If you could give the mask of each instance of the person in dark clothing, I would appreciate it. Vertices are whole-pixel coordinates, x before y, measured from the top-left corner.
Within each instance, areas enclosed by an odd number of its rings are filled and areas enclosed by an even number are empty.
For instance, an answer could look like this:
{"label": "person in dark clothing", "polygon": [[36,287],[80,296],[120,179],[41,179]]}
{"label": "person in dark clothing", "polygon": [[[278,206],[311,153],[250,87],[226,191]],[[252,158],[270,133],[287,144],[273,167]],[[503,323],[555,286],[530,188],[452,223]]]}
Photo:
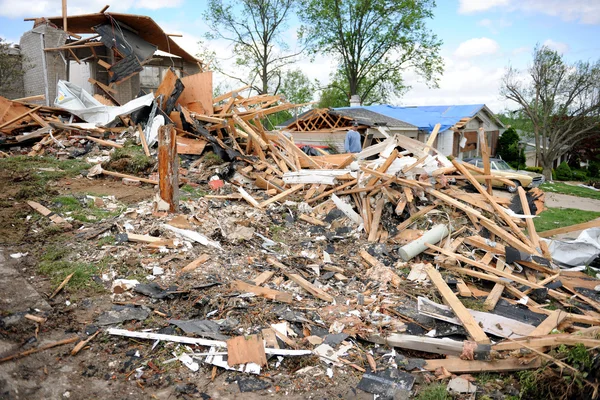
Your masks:
{"label": "person in dark clothing", "polygon": [[357,153],[361,152],[362,148],[361,143],[361,138],[359,132],[357,131],[358,123],[354,122],[352,129],[348,130],[345,139],[344,147],[346,153]]}

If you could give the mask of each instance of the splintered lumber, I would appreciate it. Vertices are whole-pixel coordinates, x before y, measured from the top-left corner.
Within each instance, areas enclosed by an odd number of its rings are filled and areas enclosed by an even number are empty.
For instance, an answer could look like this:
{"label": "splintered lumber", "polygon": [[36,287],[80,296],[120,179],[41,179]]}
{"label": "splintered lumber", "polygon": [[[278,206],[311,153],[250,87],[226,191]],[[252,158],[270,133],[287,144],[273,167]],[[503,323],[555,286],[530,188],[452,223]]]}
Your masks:
{"label": "splintered lumber", "polygon": [[600,340],[593,338],[589,338],[581,335],[569,334],[556,334],[554,335],[548,335],[535,338],[521,338],[513,340],[505,341],[492,345],[492,349],[498,351],[509,351],[522,349],[524,344],[529,347],[538,349],[551,346],[557,346],[563,344],[569,345],[582,344],[586,347],[591,348],[600,346]]}
{"label": "splintered lumber", "polygon": [[247,336],[241,336],[235,337],[227,341],[227,362],[229,366],[233,366],[241,364],[252,363],[262,366],[267,365],[265,350],[262,338],[258,335],[251,335]]}
{"label": "splintered lumber", "polygon": [[[526,218],[527,231],[535,248],[540,248],[539,238],[535,228],[533,218]],[[523,215],[532,215],[530,210],[525,191],[520,185],[517,189],[523,210]]]}
{"label": "splintered lumber", "polygon": [[431,244],[426,244],[429,248],[436,251],[449,257],[454,258],[462,262],[469,264],[489,273],[497,275],[527,286],[537,288],[544,288],[544,286],[536,283],[530,282],[527,280],[511,274],[503,270],[495,269],[478,261],[472,260],[466,257],[459,254],[455,253],[449,251]]}
{"label": "splintered lumber", "polygon": [[553,330],[567,317],[567,313],[561,310],[554,310],[541,324],[537,326],[535,330],[530,333],[529,336],[544,336],[549,334]]}
{"label": "splintered lumber", "polygon": [[494,372],[499,372],[518,371],[532,369],[538,369],[541,365],[541,360],[537,358],[526,360],[516,358],[512,358],[490,361],[473,361],[463,360],[459,358],[428,360],[423,368],[429,371],[434,371],[442,367],[449,372],[457,374],[461,373]]}
{"label": "splintered lumber", "polygon": [[304,184],[298,184],[289,189],[284,191],[273,197],[267,200],[260,203],[259,208],[263,208],[272,203],[283,199],[303,188]]}
{"label": "splintered lumber", "polygon": [[36,108],[31,109],[24,113],[19,115],[8,121],[0,125],[0,129],[2,129],[26,117],[37,111],[42,107],[40,106],[34,107]]}
{"label": "splintered lumber", "polygon": [[104,146],[108,147],[119,148],[123,148],[123,145],[119,144],[115,142],[104,140],[89,136],[86,136],[85,139],[89,140]]}
{"label": "splintered lumber", "polygon": [[[489,294],[484,303],[485,310],[490,311],[494,309],[497,303],[502,295],[504,289],[504,285],[500,283],[496,283],[492,290]],[[503,260],[499,260],[496,264],[496,269],[500,270],[504,270],[505,264]],[[486,254],[491,254],[490,252]]]}
{"label": "splintered lumber", "polygon": [[480,127],[478,131],[479,145],[483,163],[484,169],[484,173],[487,177],[485,178],[487,189],[486,187],[487,193],[491,195],[493,193],[492,184],[492,180],[488,177],[491,175],[490,158],[490,150],[487,143],[487,139],[484,128]]}
{"label": "splintered lumber", "polygon": [[199,257],[191,262],[183,268],[182,269],[179,273],[185,273],[193,271],[206,262],[211,258],[208,254],[204,254]]}
{"label": "splintered lumber", "polygon": [[264,150],[268,148],[267,144],[257,132],[247,123],[241,118],[238,115],[234,114],[232,118],[245,132],[251,136],[252,140],[260,146],[260,148]]}
{"label": "splintered lumber", "polygon": [[328,294],[322,290],[318,288],[297,274],[290,273],[286,273],[286,276],[291,280],[300,286],[305,290],[313,295],[313,296],[325,301],[334,302],[334,297]]}
{"label": "splintered lumber", "polygon": [[55,224],[64,226],[66,228],[71,228],[71,225],[65,220],[61,217],[42,205],[34,201],[27,201],[27,204],[32,208],[44,216],[48,217]]}
{"label": "splintered lumber", "polygon": [[490,340],[482,329],[477,323],[473,317],[462,303],[452,291],[443,279],[440,273],[431,265],[427,265],[425,269],[431,280],[447,303],[452,309],[467,331],[470,336],[478,343],[490,343]]}
{"label": "splintered lumber", "polygon": [[42,351],[55,347],[67,344],[74,343],[80,339],[77,336],[69,338],[63,340],[46,344],[39,347],[22,352],[5,357],[0,359],[0,363],[23,357]]}
{"label": "splintered lumber", "polygon": [[381,197],[377,202],[375,212],[371,223],[370,232],[368,238],[368,242],[373,242],[377,240],[379,231],[379,226],[383,209],[385,202],[385,198]]}
{"label": "splintered lumber", "polygon": [[[398,150],[394,149],[391,154],[387,157],[386,161],[378,168],[377,167],[377,171],[382,173],[386,173],[387,170],[396,159],[397,159],[398,155]],[[368,182],[366,186],[370,186],[375,184],[379,178],[380,177],[374,176],[368,181]]]}
{"label": "splintered lumber", "polygon": [[109,171],[102,169],[101,172],[102,174],[116,177],[121,178],[126,178],[154,185],[158,185],[160,183],[157,181],[145,178],[141,178],[136,176],[126,174],[110,171]]}
{"label": "splintered lumber", "polygon": [[92,340],[102,331],[99,330],[90,336],[86,339],[79,342],[71,351],[71,356],[75,356],[76,355]]}
{"label": "splintered lumber", "polygon": [[486,191],[466,168],[456,160],[452,160],[453,165],[466,177],[467,177],[469,181],[486,199],[492,206],[496,212],[507,224],[523,243],[530,249],[529,253],[536,253],[541,256],[536,249],[532,249],[533,244],[525,234],[520,229],[502,207],[498,205],[490,194]]}
{"label": "splintered lumber", "polygon": [[305,222],[318,226],[327,226],[327,224],[325,222],[313,217],[309,216],[305,214],[302,214],[297,218]]}
{"label": "splintered lumber", "polygon": [[[384,338],[376,335],[367,338],[368,341],[379,344],[394,347],[439,354],[459,356],[464,352],[465,342],[454,340],[447,338],[432,338],[425,336],[420,336],[394,333],[389,336]],[[484,355],[489,354],[491,346],[487,344],[479,344],[473,353]]]}
{"label": "splintered lumber", "polygon": [[462,279],[458,278],[457,277],[457,282],[456,284],[458,291],[459,296],[464,297],[472,297],[472,293],[471,291]]}
{"label": "splintered lumber", "polygon": [[538,233],[538,236],[545,238],[550,237],[556,235],[569,233],[586,229],[600,227],[600,219],[598,219],[587,222],[559,228]]}
{"label": "splintered lumber", "polygon": [[271,278],[275,273],[274,271],[264,271],[252,281],[256,286],[260,286],[270,280]]}
{"label": "splintered lumber", "polygon": [[140,139],[144,152],[147,157],[150,157],[150,153],[146,139],[144,132],[142,130],[141,125],[137,124],[139,125],[137,127]]}
{"label": "splintered lumber", "polygon": [[148,235],[144,235],[129,233],[127,233],[127,240],[132,242],[141,243],[153,243],[158,242],[162,240],[161,238]]}
{"label": "splintered lumber", "polygon": [[258,296],[277,301],[285,303],[292,303],[293,299],[292,295],[289,293],[282,292],[267,288],[259,286],[251,285],[245,282],[237,280],[232,283],[237,289],[241,291],[253,293]]}
{"label": "splintered lumber", "polygon": [[417,221],[420,218],[437,207],[437,203],[432,205],[426,206],[416,213],[412,215],[407,219],[400,224],[397,228],[399,232],[401,232]]}
{"label": "splintered lumber", "polygon": [[256,199],[255,199],[247,192],[241,186],[237,188],[240,194],[244,200],[245,200],[251,205],[257,208],[261,208],[261,206]]}
{"label": "splintered lumber", "polygon": [[55,290],[49,298],[50,299],[54,298],[68,283],[75,273],[73,272],[65,278],[62,282]]}
{"label": "splintered lumber", "polygon": [[159,128],[158,137],[158,156],[159,186],[160,196],[162,200],[169,204],[169,212],[178,212],[179,208],[179,181],[178,176],[179,162],[179,158],[177,154],[177,148],[176,131],[173,125],[167,125]]}

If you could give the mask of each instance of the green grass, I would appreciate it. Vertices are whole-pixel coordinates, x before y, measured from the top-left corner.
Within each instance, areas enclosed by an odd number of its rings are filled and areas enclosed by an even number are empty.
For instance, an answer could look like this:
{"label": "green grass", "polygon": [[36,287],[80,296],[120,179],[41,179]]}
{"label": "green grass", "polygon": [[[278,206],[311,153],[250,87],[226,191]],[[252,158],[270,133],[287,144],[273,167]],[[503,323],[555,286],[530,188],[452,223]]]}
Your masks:
{"label": "green grass", "polygon": [[545,191],[575,196],[600,200],[600,191],[596,191],[578,186],[574,186],[559,182],[546,182],[539,187]]}
{"label": "green grass", "polygon": [[466,308],[478,311],[486,311],[484,304],[484,301],[471,298],[459,298],[460,300]]}
{"label": "green grass", "polygon": [[206,196],[209,193],[197,187],[194,187],[190,185],[186,184],[180,188],[180,199],[185,201],[186,200],[191,200]]}
{"label": "green grass", "polygon": [[[28,199],[45,196],[48,192],[47,183],[65,178],[77,176],[90,167],[90,165],[81,159],[60,160],[53,157],[40,157],[15,156],[1,159],[0,160],[0,170],[7,171],[11,171],[15,178],[21,178],[21,182],[14,181],[21,187],[15,196],[18,199]],[[39,170],[42,168],[47,169],[52,169],[48,171]]]}
{"label": "green grass", "polygon": [[534,219],[534,224],[538,232],[549,230],[581,223],[587,222],[600,217],[600,212],[589,211],[567,208],[548,208],[547,210],[539,214],[537,218]]}
{"label": "green grass", "polygon": [[53,199],[53,202],[58,205],[58,212],[65,216],[70,216],[74,219],[81,222],[97,222],[107,218],[113,217],[119,215],[124,209],[108,210],[96,207],[92,201],[86,198],[79,199],[71,195],[67,195],[65,196],[60,196]]}
{"label": "green grass", "polygon": [[130,141],[127,141],[123,148],[116,148],[111,154],[110,161],[114,162],[119,160],[126,159],[127,161],[124,167],[124,172],[135,174],[146,171],[148,169],[154,166],[155,162],[154,158],[146,156],[142,147]]}
{"label": "green grass", "polygon": [[446,385],[439,383],[434,383],[421,387],[418,393],[414,398],[417,400],[451,400],[452,396],[447,392]]}
{"label": "green grass", "polygon": [[75,290],[86,288],[100,289],[100,286],[91,280],[91,276],[99,274],[101,269],[107,266],[109,259],[104,259],[97,263],[72,262],[66,259],[70,253],[70,249],[63,246],[53,245],[47,248],[40,258],[38,269],[40,273],[49,277],[54,286],[59,285],[70,273],[75,273],[68,283],[67,287]]}

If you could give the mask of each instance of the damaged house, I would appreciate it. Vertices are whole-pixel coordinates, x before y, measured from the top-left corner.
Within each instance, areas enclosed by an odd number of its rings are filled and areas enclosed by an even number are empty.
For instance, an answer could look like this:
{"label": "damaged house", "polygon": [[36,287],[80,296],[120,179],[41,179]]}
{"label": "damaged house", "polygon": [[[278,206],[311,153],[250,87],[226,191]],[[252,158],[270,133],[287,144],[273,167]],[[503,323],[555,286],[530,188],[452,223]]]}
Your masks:
{"label": "damaged house", "polygon": [[70,81],[92,94],[102,96],[104,102],[108,99],[107,105],[120,105],[133,99],[142,91],[146,92],[155,91],[169,68],[173,67],[178,77],[195,74],[203,70],[201,62],[183,49],[149,17],[145,16],[106,12],[107,6],[100,13],[62,17],[48,17],[29,19],[34,25],[32,29],[22,35],[20,42],[20,51],[24,60],[34,60],[24,69],[22,94],[26,97],[44,98],[43,104],[51,106],[56,98],[58,80]]}
{"label": "damaged house", "polygon": [[503,124],[485,104],[467,105],[398,107],[389,105],[381,105],[311,110],[282,123],[278,128],[292,132],[299,143],[323,147],[335,147],[337,151],[343,151],[345,134],[355,120],[359,125],[359,131],[363,139],[363,149],[390,136],[400,135],[426,142],[437,123],[441,125],[438,135],[433,144],[442,154],[462,158],[473,157],[479,154],[479,147],[477,131],[481,128],[485,129],[487,142],[491,148],[491,154],[495,154],[500,133],[505,128]]}

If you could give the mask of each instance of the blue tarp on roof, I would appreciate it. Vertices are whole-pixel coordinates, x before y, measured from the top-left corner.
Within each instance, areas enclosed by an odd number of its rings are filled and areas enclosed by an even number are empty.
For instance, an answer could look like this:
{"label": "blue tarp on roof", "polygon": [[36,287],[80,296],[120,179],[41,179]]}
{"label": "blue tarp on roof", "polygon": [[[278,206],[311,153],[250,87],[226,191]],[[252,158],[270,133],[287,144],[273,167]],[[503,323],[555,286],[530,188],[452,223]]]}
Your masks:
{"label": "blue tarp on roof", "polygon": [[[385,116],[409,123],[416,126],[421,130],[425,130],[430,132],[437,123],[441,124],[440,132],[444,131],[453,126],[463,118],[468,117],[472,117],[480,110],[484,107],[484,104],[475,104],[471,105],[426,106],[402,107],[387,105],[381,105],[367,106],[359,107],[365,109],[385,115]],[[345,107],[338,110],[348,109],[351,107]]]}

